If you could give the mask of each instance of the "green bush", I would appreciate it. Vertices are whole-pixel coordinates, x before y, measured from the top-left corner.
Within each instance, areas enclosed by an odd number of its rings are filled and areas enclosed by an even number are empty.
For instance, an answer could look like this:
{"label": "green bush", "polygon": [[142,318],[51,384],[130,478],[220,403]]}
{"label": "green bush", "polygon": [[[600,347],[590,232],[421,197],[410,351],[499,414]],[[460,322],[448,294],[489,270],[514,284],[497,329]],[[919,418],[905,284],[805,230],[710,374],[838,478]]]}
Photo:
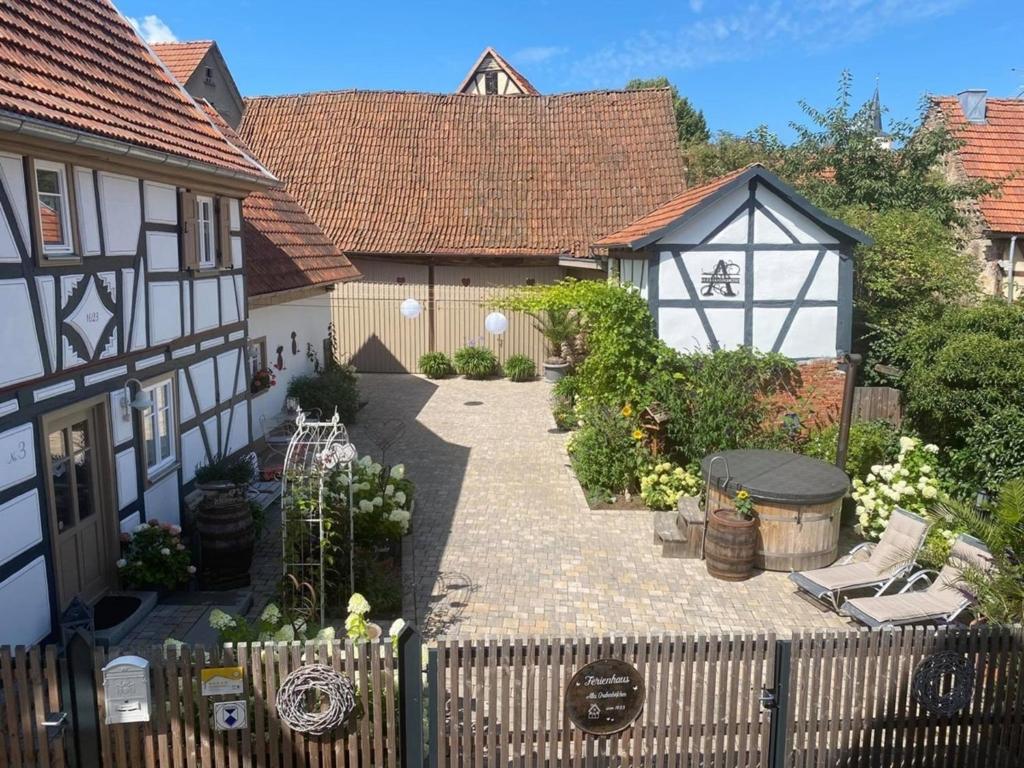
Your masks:
{"label": "green bush", "polygon": [[659,510],[673,510],[682,496],[694,497],[699,496],[703,490],[698,466],[685,469],[668,462],[661,462],[650,467],[640,478],[641,498],[650,509]]}
{"label": "green bush", "polygon": [[639,429],[631,407],[618,409],[596,403],[585,409],[581,416],[582,424],[570,440],[568,450],[576,476],[589,497],[610,497],[625,492],[634,492],[638,489],[641,472],[650,464],[650,456],[643,446],[644,433]]}
{"label": "green bush", "polygon": [[666,430],[673,454],[680,465],[698,464],[705,455],[721,450],[750,447],[762,442],[771,409],[765,398],[780,390],[794,369],[792,361],[780,355],[760,353],[744,348],[678,356],[665,362],[669,366],[662,375],[647,375],[650,380],[647,400],[660,402],[672,414]]}
{"label": "green bush", "polygon": [[418,366],[421,372],[431,379],[440,379],[450,375],[454,372],[454,367],[450,358],[444,352],[429,352],[419,357]]}
{"label": "green bush", "polygon": [[1003,484],[1010,480],[1024,475],[1024,408],[1015,405],[1005,407],[971,426],[961,436],[962,447],[946,451],[942,474],[946,484],[957,497],[969,500],[974,499],[980,489],[993,496]]}
{"label": "green bush", "polygon": [[296,398],[304,412],[319,410],[322,419],[331,419],[336,408],[342,423],[348,424],[354,423],[359,404],[359,390],[355,369],[347,365],[331,364],[319,373],[299,376],[293,379],[288,385],[288,396]]}
{"label": "green bush", "polygon": [[1024,408],[1024,305],[992,299],[975,306],[952,306],[935,322],[921,324],[913,329],[900,345],[900,352],[905,361],[902,379],[908,418],[924,438],[950,449],[963,448],[970,430],[996,413],[1010,407]]}
{"label": "green bush", "polygon": [[485,347],[467,346],[456,351],[454,355],[454,363],[456,371],[470,379],[484,379],[493,375],[498,367],[497,359],[491,350]]}
{"label": "green bush", "polygon": [[521,382],[531,380],[536,377],[536,366],[533,360],[526,355],[518,354],[509,357],[503,367],[506,376],[513,382]]}
{"label": "green bush", "polygon": [[[871,471],[872,466],[890,463],[900,453],[899,432],[887,422],[881,421],[852,423],[850,429],[845,470],[851,478],[864,480]],[[837,423],[812,434],[803,448],[803,453],[830,463],[835,463],[839,427]]]}
{"label": "green bush", "polygon": [[559,429],[567,431],[575,429],[578,421],[575,411],[578,391],[578,378],[574,375],[570,374],[557,381],[553,387],[552,402],[552,414],[556,425]]}

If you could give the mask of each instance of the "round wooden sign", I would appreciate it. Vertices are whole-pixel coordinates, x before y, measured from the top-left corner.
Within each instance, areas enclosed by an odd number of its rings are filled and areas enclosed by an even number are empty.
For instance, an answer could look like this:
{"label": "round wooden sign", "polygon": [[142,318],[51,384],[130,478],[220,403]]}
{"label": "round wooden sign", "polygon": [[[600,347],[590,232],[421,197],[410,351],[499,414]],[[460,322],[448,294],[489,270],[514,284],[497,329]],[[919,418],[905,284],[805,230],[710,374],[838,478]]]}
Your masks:
{"label": "round wooden sign", "polygon": [[644,680],[635,667],[623,661],[615,659],[603,659],[589,663],[577,671],[570,680],[565,693],[565,709],[570,720],[578,729],[593,735],[611,735],[624,730],[637,718],[644,706],[646,693]]}

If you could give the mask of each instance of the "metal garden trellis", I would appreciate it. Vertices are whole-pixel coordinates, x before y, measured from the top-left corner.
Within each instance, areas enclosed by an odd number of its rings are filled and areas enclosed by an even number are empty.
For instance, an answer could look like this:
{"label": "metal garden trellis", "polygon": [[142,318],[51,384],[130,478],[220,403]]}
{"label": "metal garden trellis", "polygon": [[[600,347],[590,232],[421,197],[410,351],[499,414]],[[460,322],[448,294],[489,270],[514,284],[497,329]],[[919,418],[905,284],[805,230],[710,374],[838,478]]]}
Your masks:
{"label": "metal garden trellis", "polygon": [[[324,486],[327,475],[333,471],[347,472],[347,483],[349,523],[349,588],[354,585],[354,551],[352,467],[358,453],[336,411],[330,421],[310,421],[301,410],[295,419],[296,429],[288,444],[282,471],[282,567],[284,576],[292,575],[300,585],[309,584],[316,588],[320,623],[325,624],[324,513]],[[315,504],[304,506],[296,502],[300,499],[315,500]]]}

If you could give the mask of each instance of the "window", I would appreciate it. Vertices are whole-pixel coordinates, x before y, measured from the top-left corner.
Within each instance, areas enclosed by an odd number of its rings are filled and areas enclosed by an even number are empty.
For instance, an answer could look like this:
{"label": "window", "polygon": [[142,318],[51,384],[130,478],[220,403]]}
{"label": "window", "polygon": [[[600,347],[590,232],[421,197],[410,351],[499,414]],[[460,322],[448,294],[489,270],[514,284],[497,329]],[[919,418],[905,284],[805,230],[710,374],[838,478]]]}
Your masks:
{"label": "window", "polygon": [[41,245],[44,255],[51,256],[69,255],[73,253],[73,249],[68,182],[66,168],[62,164],[40,161],[35,162],[35,174]]}
{"label": "window", "polygon": [[214,201],[212,197],[202,196],[196,196],[196,206],[197,262],[200,269],[214,267],[216,263],[216,231]]}
{"label": "window", "polygon": [[143,412],[143,433],[148,475],[151,479],[165,469],[174,464],[176,456],[175,445],[175,431],[172,381],[168,379],[143,389],[145,394],[153,404]]}
{"label": "window", "polygon": [[485,72],[485,95],[494,95],[498,94],[498,73],[494,71]]}
{"label": "window", "polygon": [[250,374],[250,391],[254,396],[266,391],[276,384],[274,373],[269,367],[267,353],[267,341],[265,337],[257,339],[250,339],[247,351]]}

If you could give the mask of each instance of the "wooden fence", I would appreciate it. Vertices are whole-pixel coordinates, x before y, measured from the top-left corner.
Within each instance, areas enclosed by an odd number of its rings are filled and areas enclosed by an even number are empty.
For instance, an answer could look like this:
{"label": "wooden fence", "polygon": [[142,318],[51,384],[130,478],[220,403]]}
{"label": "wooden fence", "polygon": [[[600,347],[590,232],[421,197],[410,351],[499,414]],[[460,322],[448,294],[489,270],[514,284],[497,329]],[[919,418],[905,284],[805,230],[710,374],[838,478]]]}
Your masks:
{"label": "wooden fence", "polygon": [[[279,768],[397,768],[400,753],[396,709],[396,667],[390,642],[361,644],[336,641],[329,643],[244,644],[205,651],[200,647],[159,648],[140,654],[150,662],[153,709],[149,723],[106,726],[102,689],[102,669],[109,659],[121,653],[94,649],[94,661],[102,767],[111,768],[232,768],[256,766]],[[4,700],[0,728],[0,768],[65,765],[63,738],[47,743],[43,714],[68,708],[61,698],[57,657],[54,647],[17,649],[13,657],[7,649],[0,649],[0,683]],[[293,732],[278,720],[274,697],[282,679],[292,670],[311,663],[325,663],[349,677],[356,686],[362,714],[351,729],[322,738],[308,737]],[[202,697],[199,681],[204,666],[242,666],[247,687],[244,695]],[[217,699],[234,700],[247,699],[249,726],[246,730],[218,731],[212,723],[213,702]]]}
{"label": "wooden fence", "polygon": [[853,422],[883,420],[898,428],[902,422],[902,406],[900,390],[889,387],[855,387],[852,411],[852,418]]}
{"label": "wooden fence", "polygon": [[[757,702],[762,688],[772,686],[774,636],[759,636],[640,639],[472,641],[439,641],[431,684],[432,710],[437,713],[430,738],[431,765],[440,768],[577,766],[598,764],[752,766],[763,765],[768,749],[770,719]],[[574,670],[597,658],[616,658],[634,664],[646,681],[646,704],[640,717],[627,730],[610,737],[585,736],[568,722],[563,708],[563,692]]]}

